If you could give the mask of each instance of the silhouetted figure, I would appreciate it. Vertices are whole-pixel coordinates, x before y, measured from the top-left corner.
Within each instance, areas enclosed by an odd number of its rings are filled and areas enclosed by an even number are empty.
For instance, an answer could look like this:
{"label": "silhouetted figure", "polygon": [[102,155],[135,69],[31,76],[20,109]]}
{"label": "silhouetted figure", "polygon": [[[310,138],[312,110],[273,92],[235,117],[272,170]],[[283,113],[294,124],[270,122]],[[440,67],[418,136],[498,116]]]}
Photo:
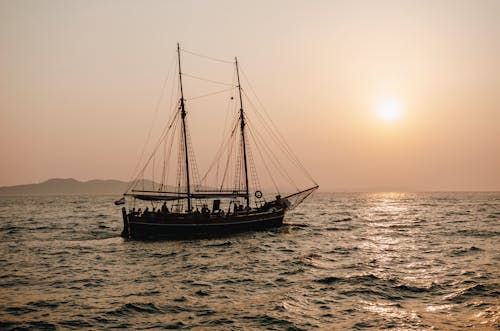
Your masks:
{"label": "silhouetted figure", "polygon": [[164,202],[161,208],[161,213],[163,214],[167,214],[169,211],[167,205],[166,207],[166,202]]}

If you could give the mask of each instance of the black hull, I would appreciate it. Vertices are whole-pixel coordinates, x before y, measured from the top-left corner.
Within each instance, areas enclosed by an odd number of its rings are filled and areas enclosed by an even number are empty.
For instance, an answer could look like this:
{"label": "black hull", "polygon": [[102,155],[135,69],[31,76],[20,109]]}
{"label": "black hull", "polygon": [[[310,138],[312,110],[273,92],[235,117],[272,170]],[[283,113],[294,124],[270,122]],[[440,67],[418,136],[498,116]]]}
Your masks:
{"label": "black hull", "polygon": [[210,219],[191,219],[188,217],[173,217],[172,220],[159,220],[154,218],[129,215],[124,215],[124,229],[122,236],[133,239],[173,239],[204,238],[224,236],[234,233],[265,230],[282,226],[284,217],[284,210],[272,212],[253,213],[228,217],[213,217]]}

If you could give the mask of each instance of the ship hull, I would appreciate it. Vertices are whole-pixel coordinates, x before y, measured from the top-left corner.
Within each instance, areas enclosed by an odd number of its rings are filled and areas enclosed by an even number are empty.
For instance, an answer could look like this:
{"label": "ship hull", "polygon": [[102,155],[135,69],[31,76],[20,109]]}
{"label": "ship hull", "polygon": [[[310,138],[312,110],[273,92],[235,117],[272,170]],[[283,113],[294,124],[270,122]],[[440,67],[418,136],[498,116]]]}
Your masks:
{"label": "ship hull", "polygon": [[223,236],[234,233],[252,231],[256,231],[279,227],[283,225],[284,210],[241,214],[228,216],[212,215],[194,217],[193,215],[181,214],[174,214],[162,217],[140,216],[129,214],[124,214],[124,230],[121,236],[133,239],[175,239],[198,238]]}

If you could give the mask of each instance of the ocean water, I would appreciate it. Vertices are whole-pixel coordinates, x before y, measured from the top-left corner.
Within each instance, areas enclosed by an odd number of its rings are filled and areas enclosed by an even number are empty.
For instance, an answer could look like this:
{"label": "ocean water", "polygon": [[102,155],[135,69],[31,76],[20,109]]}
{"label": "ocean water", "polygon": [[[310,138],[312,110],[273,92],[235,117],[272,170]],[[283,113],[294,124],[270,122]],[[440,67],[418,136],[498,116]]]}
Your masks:
{"label": "ocean water", "polygon": [[500,330],[500,193],[338,193],[334,194],[318,193],[286,216],[287,225],[279,229],[203,240],[142,242],[125,240],[120,237],[122,223],[120,209],[112,204],[116,196],[0,197],[0,330],[44,329],[48,330],[128,328],[132,329],[257,330],[386,330]]}

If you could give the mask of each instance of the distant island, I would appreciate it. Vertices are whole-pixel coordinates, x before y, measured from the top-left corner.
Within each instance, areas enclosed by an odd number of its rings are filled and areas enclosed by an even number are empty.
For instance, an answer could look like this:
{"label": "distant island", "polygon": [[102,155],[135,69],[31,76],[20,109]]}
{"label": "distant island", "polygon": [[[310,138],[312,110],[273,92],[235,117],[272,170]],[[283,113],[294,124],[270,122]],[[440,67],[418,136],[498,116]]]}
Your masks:
{"label": "distant island", "polygon": [[[0,196],[18,196],[41,195],[120,195],[124,193],[130,182],[115,180],[97,180],[81,181],[71,178],[65,179],[55,178],[42,182],[42,183],[0,187]],[[407,187],[380,187],[354,188],[338,188],[329,192],[349,193],[364,192],[456,192],[451,190],[443,190],[432,188],[411,189]],[[146,189],[158,189],[158,182],[153,188],[150,181],[145,181]],[[499,190],[485,190],[481,191],[474,189],[460,192],[496,192]],[[176,187],[168,187],[168,189],[175,191]],[[456,190],[458,193],[460,190]]]}
{"label": "distant island", "polygon": [[72,178],[68,179],[62,179],[57,178],[53,179],[50,179],[42,183],[0,187],[0,196],[35,195],[118,195],[123,194],[129,183],[127,182],[116,180],[92,180],[83,182]]}

